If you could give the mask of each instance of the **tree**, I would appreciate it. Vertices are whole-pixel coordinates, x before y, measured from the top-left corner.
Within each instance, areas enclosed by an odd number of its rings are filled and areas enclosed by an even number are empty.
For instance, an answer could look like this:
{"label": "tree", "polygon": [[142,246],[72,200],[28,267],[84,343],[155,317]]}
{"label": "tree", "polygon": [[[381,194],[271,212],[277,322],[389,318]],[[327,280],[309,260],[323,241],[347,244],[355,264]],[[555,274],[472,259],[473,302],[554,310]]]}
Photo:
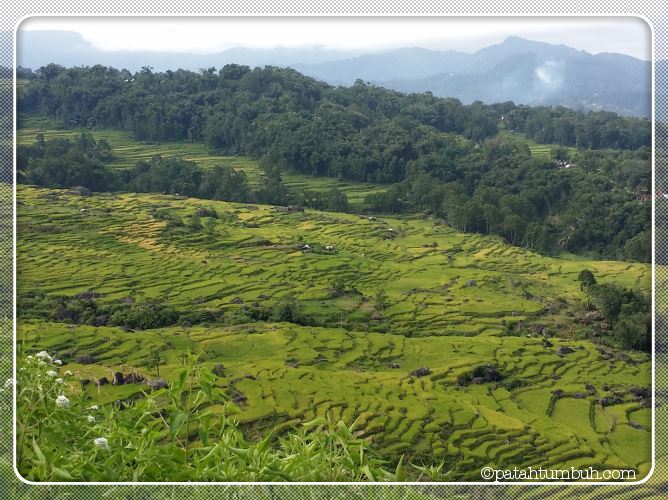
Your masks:
{"label": "tree", "polygon": [[160,378],[159,367],[164,361],[163,353],[162,349],[157,347],[153,347],[150,351],[149,355],[146,361],[146,366],[149,368],[155,368],[157,373],[157,377]]}
{"label": "tree", "polygon": [[587,269],[580,271],[578,278],[580,284],[580,289],[583,291],[587,291],[593,286],[597,284],[597,282],[591,270]]}
{"label": "tree", "polygon": [[377,310],[382,311],[386,309],[389,305],[387,295],[384,289],[377,289],[375,297],[375,306]]}

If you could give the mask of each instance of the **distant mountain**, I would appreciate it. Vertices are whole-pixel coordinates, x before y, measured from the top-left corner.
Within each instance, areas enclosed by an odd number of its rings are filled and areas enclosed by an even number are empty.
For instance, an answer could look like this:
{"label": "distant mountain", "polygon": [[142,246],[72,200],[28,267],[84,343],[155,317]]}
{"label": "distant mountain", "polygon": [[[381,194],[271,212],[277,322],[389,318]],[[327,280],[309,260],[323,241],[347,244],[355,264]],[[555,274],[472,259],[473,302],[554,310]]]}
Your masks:
{"label": "distant mountain", "polygon": [[502,43],[481,50],[469,56],[464,63],[449,71],[418,78],[377,81],[379,85],[405,92],[423,92],[428,90],[439,96],[453,96],[467,103],[477,100],[485,102],[513,101],[519,103],[534,105],[560,105],[586,110],[609,110],[625,115],[651,116],[651,63],[625,55],[607,53],[594,55],[561,45],[554,45],[511,37]]}
{"label": "distant mountain", "polygon": [[405,48],[365,54],[316,48],[284,48],[268,49],[234,48],[214,54],[191,54],[158,52],[102,51],[91,46],[77,33],[62,31],[19,31],[17,53],[19,65],[35,69],[52,62],[67,66],[103,64],[136,71],[147,65],[159,71],[180,68],[194,70],[234,63],[252,66],[290,66],[305,74],[334,85],[349,85],[359,79],[404,92],[431,92],[437,96],[454,97],[468,103],[478,100],[488,103],[512,100],[516,103],[535,105],[562,105],[584,110],[609,110],[624,115],[649,116],[651,112],[651,63],[620,54],[592,54],[563,45],[556,45],[513,37],[471,54],[454,51],[438,51],[421,48]]}

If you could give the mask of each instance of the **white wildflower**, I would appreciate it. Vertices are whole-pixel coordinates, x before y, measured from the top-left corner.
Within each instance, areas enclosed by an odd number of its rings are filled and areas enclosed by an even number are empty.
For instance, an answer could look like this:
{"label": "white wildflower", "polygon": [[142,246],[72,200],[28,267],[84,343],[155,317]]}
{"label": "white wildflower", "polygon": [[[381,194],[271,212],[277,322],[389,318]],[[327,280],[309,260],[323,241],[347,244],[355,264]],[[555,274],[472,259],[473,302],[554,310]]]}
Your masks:
{"label": "white wildflower", "polygon": [[46,365],[46,362],[40,359],[39,361],[38,359],[38,365],[41,366]]}
{"label": "white wildflower", "polygon": [[56,371],[50,370],[46,372],[46,376],[53,378],[57,377],[57,373],[55,372]]}
{"label": "white wildflower", "polygon": [[53,361],[54,364],[58,366],[61,366],[62,365],[62,361],[58,359],[57,359]]}
{"label": "white wildflower", "polygon": [[52,357],[45,351],[40,351],[40,352],[36,354],[36,357],[41,360],[47,360],[50,362],[52,361]]}
{"label": "white wildflower", "polygon": [[70,370],[66,370],[68,371],[65,371],[64,375],[67,376],[72,376],[73,374]]}
{"label": "white wildflower", "polygon": [[55,381],[56,384],[64,384],[64,380],[61,378],[56,378]]}
{"label": "white wildflower", "polygon": [[103,449],[107,449],[109,448],[108,441],[106,438],[100,437],[101,438],[97,438],[94,440],[94,444],[98,447]]}
{"label": "white wildflower", "polygon": [[32,360],[35,358],[31,355],[28,355],[27,358],[27,360]]}
{"label": "white wildflower", "polygon": [[55,402],[57,406],[65,408],[69,407],[70,401],[69,403],[69,399],[65,396],[61,395],[57,397]]}
{"label": "white wildflower", "polygon": [[93,411],[96,411],[100,408],[96,405],[93,405],[88,408]]}
{"label": "white wildflower", "polygon": [[94,416],[88,416],[87,419],[88,423],[95,423],[96,420]]}

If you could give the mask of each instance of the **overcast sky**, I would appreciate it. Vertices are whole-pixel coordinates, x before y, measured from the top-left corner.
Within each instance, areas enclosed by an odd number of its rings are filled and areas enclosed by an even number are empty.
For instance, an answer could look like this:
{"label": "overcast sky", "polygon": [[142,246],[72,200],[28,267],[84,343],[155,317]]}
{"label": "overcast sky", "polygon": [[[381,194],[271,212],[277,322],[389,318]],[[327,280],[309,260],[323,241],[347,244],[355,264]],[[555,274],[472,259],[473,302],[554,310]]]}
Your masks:
{"label": "overcast sky", "polygon": [[511,35],[552,43],[560,43],[593,53],[608,52],[623,53],[647,60],[651,59],[651,35],[648,25],[640,19],[627,17],[448,17],[151,17],[34,17],[23,22],[19,29],[32,30],[54,29],[78,32],[96,48],[109,51],[128,50],[210,53],[236,47],[270,48],[275,47],[318,47],[369,52],[401,47],[421,47],[445,50],[450,49],[471,52],[501,41]]}

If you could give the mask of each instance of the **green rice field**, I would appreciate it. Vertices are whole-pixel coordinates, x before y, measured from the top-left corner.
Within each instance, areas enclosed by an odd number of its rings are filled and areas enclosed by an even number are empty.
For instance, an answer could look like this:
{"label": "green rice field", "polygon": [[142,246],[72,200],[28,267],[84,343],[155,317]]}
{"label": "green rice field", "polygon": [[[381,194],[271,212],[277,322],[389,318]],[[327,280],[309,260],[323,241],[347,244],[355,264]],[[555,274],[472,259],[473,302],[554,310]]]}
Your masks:
{"label": "green rice field", "polygon": [[[216,392],[221,408],[231,398],[238,402],[237,418],[251,438],[281,432],[322,414],[357,423],[357,430],[383,458],[396,463],[400,457],[416,465],[442,465],[450,480],[479,480],[481,467],[632,468],[640,480],[651,469],[651,411],[635,389],[651,386],[651,361],[648,355],[619,351],[581,339],[578,317],[582,314],[578,272],[590,268],[599,280],[648,291],[652,284],[649,264],[549,257],[505,244],[499,238],[462,233],[427,217],[376,217],[313,211],[283,212],[269,206],[209,201],[168,195],[104,194],[84,197],[57,190],[17,186],[17,296],[35,292],[70,296],[93,290],[99,304],[162,302],[183,311],[223,311],[229,319],[257,305],[269,307],[288,299],[299,301],[307,315],[320,320],[321,327],[271,321],[184,325],[142,331],[21,319],[17,328],[18,351],[25,354],[47,349],[81,380],[135,371],[149,378],[157,374],[145,363],[152,347],[164,348],[165,360],[159,375],[169,381],[178,375],[181,352],[195,351],[206,369],[218,368]],[[82,387],[94,405],[141,396],[145,383]],[[147,148],[108,135],[120,167],[131,165]],[[215,209],[218,218],[202,217],[203,229],[170,228],[165,215],[186,220],[202,207]],[[476,367],[495,365],[503,377],[495,381],[475,376]],[[179,146],[183,155],[207,166],[206,153],[193,143],[192,150]],[[20,130],[20,140],[29,143],[37,129]],[[375,304],[378,289],[386,293],[384,308]],[[332,248],[326,253],[311,252],[303,246]],[[346,289],[334,294],[333,281],[344,282]],[[286,181],[296,187],[299,176],[286,176]],[[91,363],[76,362],[86,355],[93,358]]]}

